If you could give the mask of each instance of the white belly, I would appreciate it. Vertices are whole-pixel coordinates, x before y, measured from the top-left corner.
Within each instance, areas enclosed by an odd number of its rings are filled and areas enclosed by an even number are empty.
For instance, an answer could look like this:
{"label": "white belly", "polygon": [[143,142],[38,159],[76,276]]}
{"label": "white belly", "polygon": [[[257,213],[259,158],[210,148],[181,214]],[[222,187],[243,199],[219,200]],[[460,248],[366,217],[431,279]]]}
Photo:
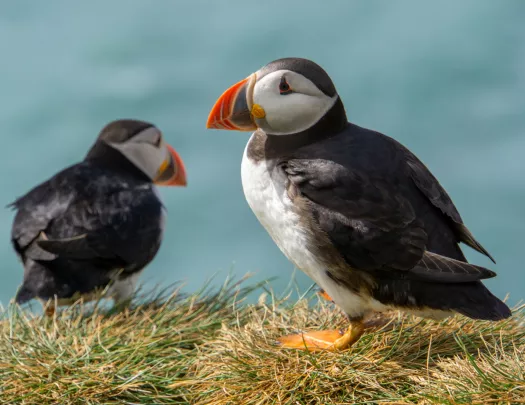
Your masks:
{"label": "white belly", "polygon": [[260,222],[284,254],[296,267],[304,272],[331,296],[335,303],[339,306],[350,316],[359,316],[370,310],[381,311],[387,308],[375,300],[365,297],[361,297],[333,281],[326,273],[326,268],[313,252],[308,249],[308,235],[300,221],[299,216],[293,211],[293,204],[289,197],[282,181],[272,181],[272,174],[268,172],[266,162],[256,163],[247,157],[245,149],[241,170],[242,183],[245,196],[250,207]]}
{"label": "white belly", "polygon": [[135,292],[137,283],[140,276],[143,270],[136,272],[124,279],[115,279],[109,288],[107,292],[107,297],[110,297],[114,299],[116,303],[121,301],[125,301],[132,298]]}
{"label": "white belly", "polygon": [[112,298],[117,303],[131,299],[135,292],[138,280],[142,271],[134,273],[125,279],[119,279],[117,275],[121,272],[116,270],[112,276],[113,281],[106,290],[106,289],[102,287],[96,290],[82,295],[77,293],[68,298],[61,298],[57,299],[57,306],[68,306],[73,304],[81,298],[85,303],[103,298]]}

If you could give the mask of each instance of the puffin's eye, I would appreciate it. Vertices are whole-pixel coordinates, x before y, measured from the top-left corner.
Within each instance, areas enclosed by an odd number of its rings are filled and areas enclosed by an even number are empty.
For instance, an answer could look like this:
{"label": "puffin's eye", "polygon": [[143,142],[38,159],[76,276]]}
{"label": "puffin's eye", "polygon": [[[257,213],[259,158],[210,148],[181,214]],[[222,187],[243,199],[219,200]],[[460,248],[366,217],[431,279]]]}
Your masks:
{"label": "puffin's eye", "polygon": [[292,90],[287,82],[285,77],[283,76],[280,81],[279,88],[280,94],[282,95],[286,95],[292,93]]}
{"label": "puffin's eye", "polygon": [[162,136],[160,133],[156,136],[154,143],[154,144],[156,147],[160,147],[161,146]]}

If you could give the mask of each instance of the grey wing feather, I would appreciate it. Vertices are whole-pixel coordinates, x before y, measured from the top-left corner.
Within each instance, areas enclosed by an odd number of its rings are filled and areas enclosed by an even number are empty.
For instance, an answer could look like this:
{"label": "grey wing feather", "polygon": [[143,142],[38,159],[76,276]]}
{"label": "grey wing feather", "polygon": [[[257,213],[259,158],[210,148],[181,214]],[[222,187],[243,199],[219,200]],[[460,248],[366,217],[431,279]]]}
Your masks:
{"label": "grey wing feather", "polygon": [[432,204],[451,220],[456,231],[459,236],[461,241],[477,251],[485,255],[495,263],[494,259],[482,245],[476,241],[473,235],[463,223],[460,215],[448,194],[443,188],[438,181],[422,163],[418,158],[407,150],[408,155],[407,162],[410,172],[411,177],[418,188]]}
{"label": "grey wing feather", "polygon": [[50,261],[56,259],[57,255],[49,251],[45,250],[40,246],[39,247],[39,242],[47,239],[46,235],[42,230],[39,235],[34,239],[32,243],[29,244],[24,252],[24,256],[33,260],[38,261]]}
{"label": "grey wing feather", "polygon": [[37,243],[41,248],[50,253],[69,259],[90,259],[99,256],[99,255],[94,249],[90,247],[87,238],[87,234],[83,234],[72,238],[48,240],[39,240]]}
{"label": "grey wing feather", "polygon": [[10,206],[17,210],[12,228],[11,237],[16,251],[19,253],[28,249],[31,256],[35,259],[48,260],[52,260],[52,258],[33,245],[33,242],[40,237],[41,233],[47,229],[52,220],[66,211],[73,198],[71,194],[62,195],[55,193],[46,192],[47,182],[30,191],[29,193],[13,202]]}
{"label": "grey wing feather", "polygon": [[461,261],[446,257],[426,251],[422,258],[414,268],[410,269],[411,278],[427,281],[449,283],[451,282],[456,283],[470,282],[495,277],[496,273],[483,267],[470,264]]}

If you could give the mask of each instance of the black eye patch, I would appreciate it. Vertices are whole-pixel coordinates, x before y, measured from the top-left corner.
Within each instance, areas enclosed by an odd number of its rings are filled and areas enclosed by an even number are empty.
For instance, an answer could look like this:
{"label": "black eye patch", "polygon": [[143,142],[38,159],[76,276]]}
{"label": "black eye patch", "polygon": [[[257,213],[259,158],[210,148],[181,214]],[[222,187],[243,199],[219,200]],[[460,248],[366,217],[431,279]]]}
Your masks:
{"label": "black eye patch", "polygon": [[281,95],[284,95],[291,94],[293,91],[290,86],[286,80],[287,79],[283,76],[280,81],[279,86],[279,90]]}

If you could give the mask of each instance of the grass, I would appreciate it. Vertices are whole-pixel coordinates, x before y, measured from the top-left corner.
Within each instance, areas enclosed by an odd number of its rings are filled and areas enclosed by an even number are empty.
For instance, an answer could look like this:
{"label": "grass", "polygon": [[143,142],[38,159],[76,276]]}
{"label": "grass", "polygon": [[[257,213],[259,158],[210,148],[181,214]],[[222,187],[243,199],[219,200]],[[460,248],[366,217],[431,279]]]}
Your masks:
{"label": "grass", "polygon": [[207,288],[188,297],[176,291],[168,297],[156,297],[118,313],[108,313],[96,308],[88,313],[80,304],[49,319],[10,307],[0,323],[0,403],[7,404],[358,404],[525,404],[525,349],[524,308],[517,308],[512,319],[498,323],[478,322],[457,316],[441,322],[425,321],[395,313],[381,316],[389,322],[382,327],[370,330],[351,350],[341,353],[278,350],[273,341],[277,336],[307,329],[337,328],[345,326],[345,317],[329,303],[301,299],[295,302],[288,298],[278,299],[269,292],[263,292],[257,304],[250,305],[242,301],[255,288],[229,280],[217,292]]}

